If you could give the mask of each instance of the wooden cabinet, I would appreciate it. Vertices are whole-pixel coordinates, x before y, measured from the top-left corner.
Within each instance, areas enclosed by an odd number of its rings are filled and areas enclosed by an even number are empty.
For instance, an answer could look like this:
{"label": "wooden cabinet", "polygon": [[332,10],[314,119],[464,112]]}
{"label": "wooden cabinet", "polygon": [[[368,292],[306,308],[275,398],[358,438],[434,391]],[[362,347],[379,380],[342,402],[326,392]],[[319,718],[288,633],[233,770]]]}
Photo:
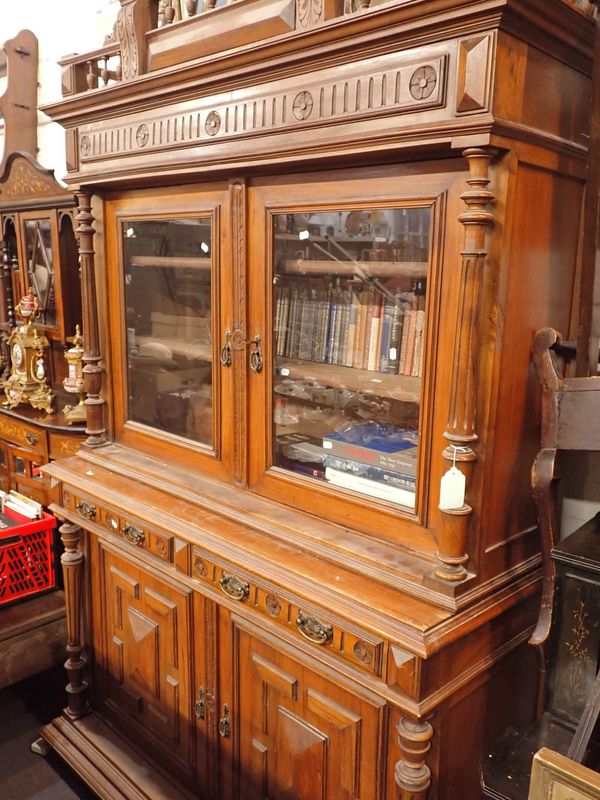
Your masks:
{"label": "wooden cabinet", "polygon": [[528,473],[539,444],[529,346],[535,329],[551,324],[566,331],[577,319],[579,216],[585,184],[585,147],[593,23],[564,2],[386,3],[365,10],[279,7],[269,1],[232,4],[154,27],[148,3],[123,3],[114,39],[100,51],[64,61],[65,98],[44,110],[66,128],[70,186],[77,187],[79,244],[83,284],[88,439],[80,451],[44,467],[65,545],[64,569],[69,612],[69,707],[42,735],[104,798],[369,798],[407,800],[477,796],[479,756],[501,730],[534,714],[537,678],[534,654],[526,643],[538,614],[542,560]]}

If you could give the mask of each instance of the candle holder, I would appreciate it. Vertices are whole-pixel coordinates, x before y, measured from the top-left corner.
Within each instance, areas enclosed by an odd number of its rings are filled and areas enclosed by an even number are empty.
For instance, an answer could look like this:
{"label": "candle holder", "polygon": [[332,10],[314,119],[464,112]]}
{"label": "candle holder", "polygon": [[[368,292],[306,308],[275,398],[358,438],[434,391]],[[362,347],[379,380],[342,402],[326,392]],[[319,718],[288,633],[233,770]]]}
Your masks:
{"label": "candle holder", "polygon": [[83,338],[80,332],[79,325],[76,324],[75,335],[66,339],[73,344],[65,353],[65,358],[68,364],[68,375],[63,381],[63,388],[69,393],[79,395],[79,402],[76,406],[67,405],[63,408],[62,412],[68,424],[78,423],[86,421],[87,412],[84,404],[85,398],[85,394],[83,372]]}

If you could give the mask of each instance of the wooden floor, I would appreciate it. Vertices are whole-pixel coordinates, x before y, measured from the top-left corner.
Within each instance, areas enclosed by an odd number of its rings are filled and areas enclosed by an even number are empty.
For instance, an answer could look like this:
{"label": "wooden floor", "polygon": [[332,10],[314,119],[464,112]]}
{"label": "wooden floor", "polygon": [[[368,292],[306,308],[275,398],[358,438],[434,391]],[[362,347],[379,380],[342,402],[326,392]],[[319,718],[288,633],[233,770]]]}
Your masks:
{"label": "wooden floor", "polygon": [[44,757],[31,752],[30,746],[38,737],[39,728],[61,712],[64,695],[63,688],[66,682],[63,667],[57,667],[1,690],[0,697],[0,800],[95,800],[96,797],[53,752]]}

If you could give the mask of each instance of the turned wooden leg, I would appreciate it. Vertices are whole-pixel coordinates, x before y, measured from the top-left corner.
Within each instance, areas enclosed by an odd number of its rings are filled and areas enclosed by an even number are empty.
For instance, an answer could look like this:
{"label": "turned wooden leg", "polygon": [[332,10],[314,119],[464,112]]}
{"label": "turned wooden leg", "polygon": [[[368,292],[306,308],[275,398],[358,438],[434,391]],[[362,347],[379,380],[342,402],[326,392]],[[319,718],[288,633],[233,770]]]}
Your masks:
{"label": "turned wooden leg", "polygon": [[407,718],[401,718],[397,725],[398,737],[402,757],[395,765],[395,779],[397,787],[397,800],[426,800],[428,790],[431,780],[431,772],[425,761],[428,752],[430,748],[430,741],[433,735],[433,729],[430,723],[420,720],[414,720]]}
{"label": "turned wooden leg", "polygon": [[65,714],[74,719],[81,717],[89,712],[87,693],[88,686],[83,677],[86,661],[82,654],[83,649],[82,638],[82,586],[83,556],[80,547],[82,528],[66,521],[59,529],[64,547],[64,552],[61,557],[64,581],[67,621],[67,652],[68,656],[65,666],[69,682],[66,688],[68,703]]}

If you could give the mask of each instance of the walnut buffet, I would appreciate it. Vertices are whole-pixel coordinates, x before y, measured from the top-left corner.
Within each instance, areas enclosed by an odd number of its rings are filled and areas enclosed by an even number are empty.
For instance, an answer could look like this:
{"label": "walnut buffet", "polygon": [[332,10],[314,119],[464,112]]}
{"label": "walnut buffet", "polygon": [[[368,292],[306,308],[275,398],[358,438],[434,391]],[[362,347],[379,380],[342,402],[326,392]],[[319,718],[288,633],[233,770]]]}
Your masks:
{"label": "walnut buffet", "polygon": [[78,453],[48,465],[53,512],[61,518],[68,617],[68,706],[41,734],[103,798],[448,798],[477,797],[479,756],[508,724],[526,722],[534,712],[538,666],[527,642],[538,614],[542,560],[528,473],[539,445],[536,381],[530,362],[532,335],[545,325],[572,332],[579,312],[578,242],[586,169],[586,138],[594,24],[591,16],[561,0],[411,0],[354,7],[354,3],[245,0],[200,11],[197,4],[122,0],[116,27],[101,49],[63,60],[63,99],[43,109],[66,130],[69,187],[78,197],[77,231],[82,269],[88,438]]}

